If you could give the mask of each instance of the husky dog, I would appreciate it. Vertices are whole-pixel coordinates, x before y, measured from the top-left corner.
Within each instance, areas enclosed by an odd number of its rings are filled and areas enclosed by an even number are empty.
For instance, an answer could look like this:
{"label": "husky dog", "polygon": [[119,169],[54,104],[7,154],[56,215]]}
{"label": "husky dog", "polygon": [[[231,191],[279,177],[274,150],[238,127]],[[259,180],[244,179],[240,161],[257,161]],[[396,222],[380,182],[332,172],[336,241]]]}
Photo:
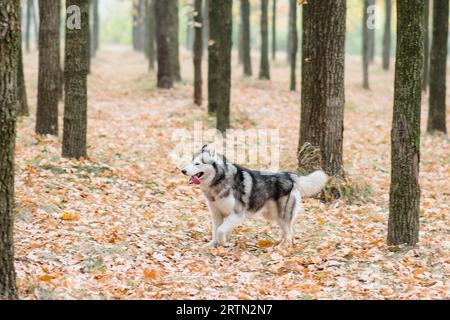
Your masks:
{"label": "husky dog", "polygon": [[327,176],[322,170],[303,177],[290,172],[275,173],[255,171],[231,163],[222,155],[217,153],[206,145],[201,150],[194,154],[192,161],[182,170],[183,174],[190,177],[189,183],[198,185],[207,199],[208,206],[212,215],[212,240],[209,245],[213,247],[226,244],[230,232],[246,218],[260,212],[266,219],[277,222],[281,229],[283,237],[279,244],[287,243],[293,244],[293,226],[301,210],[301,198],[311,196],[321,191],[327,183]]}

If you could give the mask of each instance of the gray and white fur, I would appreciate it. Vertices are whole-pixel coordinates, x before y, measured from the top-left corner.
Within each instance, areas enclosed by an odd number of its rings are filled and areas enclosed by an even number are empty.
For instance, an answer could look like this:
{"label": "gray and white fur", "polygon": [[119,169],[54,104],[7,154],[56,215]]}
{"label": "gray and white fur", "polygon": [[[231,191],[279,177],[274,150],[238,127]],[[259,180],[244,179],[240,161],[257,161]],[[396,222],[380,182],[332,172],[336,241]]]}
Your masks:
{"label": "gray and white fur", "polygon": [[226,158],[205,146],[194,155],[191,162],[182,170],[183,174],[191,177],[189,182],[198,184],[206,198],[212,217],[212,240],[209,245],[213,247],[226,244],[228,236],[233,229],[242,223],[245,218],[260,213],[267,219],[278,223],[282,232],[282,239],[280,243],[293,243],[293,226],[301,210],[301,197],[309,197],[319,192],[325,187],[328,177],[323,171],[317,171],[307,176],[299,176],[290,172],[275,173],[255,171],[228,162]]}

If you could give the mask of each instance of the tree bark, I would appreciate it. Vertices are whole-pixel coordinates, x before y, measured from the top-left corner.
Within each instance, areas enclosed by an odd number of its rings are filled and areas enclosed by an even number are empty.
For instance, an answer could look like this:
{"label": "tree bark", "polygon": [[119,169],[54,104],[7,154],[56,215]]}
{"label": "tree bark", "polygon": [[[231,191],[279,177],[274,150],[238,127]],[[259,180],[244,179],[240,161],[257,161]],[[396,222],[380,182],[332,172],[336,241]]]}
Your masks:
{"label": "tree bark", "polygon": [[[18,116],[29,116],[29,110],[28,106],[26,88],[25,83],[24,70],[23,61],[22,38],[22,33],[19,34],[18,45],[18,75],[17,80],[18,80],[17,84],[18,88]],[[21,10],[19,10],[19,23],[21,23]]]}
{"label": "tree bark", "polygon": [[17,299],[16,276],[14,266],[14,246],[13,231],[14,209],[14,163],[17,105],[17,85],[19,57],[18,51],[18,45],[20,37],[20,24],[19,19],[20,2],[15,0],[4,0],[0,2],[0,25],[2,25],[2,31],[0,35],[0,182],[0,294],[0,300],[9,299]]}
{"label": "tree bark", "polygon": [[178,5],[179,7],[178,0],[165,0],[169,2],[169,15],[168,19],[169,23],[169,39],[170,37],[169,44],[170,48],[169,51],[171,59],[171,63],[173,79],[178,82],[181,81],[181,77],[179,57],[179,39],[178,35],[179,27]]}
{"label": "tree bark", "polygon": [[419,176],[420,148],[420,116],[424,58],[424,37],[423,22],[424,2],[420,0],[397,0],[397,45],[395,79],[393,117],[391,136],[391,173],[390,206],[387,241],[389,245],[397,245],[406,244],[412,246],[418,242],[419,236],[419,205],[420,199]]}
{"label": "tree bark", "polygon": [[147,49],[148,51],[147,56],[148,54],[149,64],[149,70],[154,70],[155,60],[156,60],[155,43],[155,1],[153,0],[148,0],[147,7],[147,15],[146,13],[147,19],[148,47]]}
{"label": "tree bark", "polygon": [[447,132],[446,123],[446,73],[447,67],[449,14],[449,0],[440,0],[436,1],[433,1],[433,30],[431,54],[430,69],[430,84],[429,107],[427,130],[428,133],[432,133],[438,131],[445,133]]}
{"label": "tree bark", "polygon": [[73,5],[77,5],[81,10],[81,30],[66,28],[65,59],[65,97],[64,124],[62,156],[66,158],[74,158],[79,159],[87,156],[87,82],[88,66],[89,44],[89,0],[66,0],[66,9]]}
{"label": "tree bark", "polygon": [[217,112],[217,128],[223,132],[230,127],[230,100],[231,78],[231,60],[232,38],[232,1],[226,0],[216,0],[213,5],[209,6],[210,38],[208,67],[208,96],[209,100],[208,109],[210,113]]}
{"label": "tree bark", "polygon": [[424,66],[423,85],[422,87],[424,91],[426,91],[428,87],[430,79],[430,32],[429,28],[430,22],[429,23],[430,11],[430,1],[428,0],[424,0],[425,7],[424,12],[424,27],[425,31],[424,42]]}
{"label": "tree bark", "polygon": [[38,87],[37,112],[36,119],[36,133],[42,135],[50,134],[58,136],[58,109],[60,72],[60,37],[59,33],[61,4],[59,0],[57,1],[39,1],[40,26],[39,41],[39,64]]}
{"label": "tree bark", "polygon": [[194,8],[195,12],[194,21],[193,27],[194,27],[194,86],[194,103],[198,105],[202,105],[202,83],[203,85],[202,76],[202,66],[203,44],[203,30],[202,25],[203,21],[202,12],[202,0],[195,0]]}
{"label": "tree bark", "polygon": [[157,72],[157,88],[168,89],[173,87],[173,79],[171,61],[170,51],[169,34],[169,12],[169,1],[160,1],[156,0],[155,3],[156,32],[157,52],[158,71]]}
{"label": "tree bark", "polygon": [[277,4],[277,0],[273,0],[272,5],[272,60],[276,60],[277,43],[276,24],[276,16],[277,18],[276,12]]}
{"label": "tree bark", "polygon": [[269,52],[268,29],[268,0],[261,0],[261,49],[260,68],[259,79],[265,79],[270,80]]}
{"label": "tree bark", "polygon": [[133,48],[136,52],[137,51],[139,50],[138,40],[139,40],[138,32],[139,24],[139,2],[137,1],[132,1],[133,6],[132,9],[132,38]]}
{"label": "tree bark", "polygon": [[382,61],[383,69],[385,70],[389,70],[390,66],[390,62],[391,56],[390,58],[391,48],[391,39],[392,11],[392,0],[385,0],[385,10],[386,8],[385,17],[385,22],[383,40],[383,50]]}
{"label": "tree bark", "polygon": [[345,65],[346,0],[336,0],[334,1],[311,1],[303,7],[303,33],[302,56],[302,89],[301,100],[302,104],[301,113],[299,149],[307,142],[314,146],[320,147],[322,162],[322,168],[331,176],[344,177],[343,158],[343,128],[345,97],[344,77]]}
{"label": "tree bark", "polygon": [[[375,27],[369,29],[369,62],[371,63],[374,61],[375,57]],[[375,0],[369,0],[370,6],[374,6],[375,4]]]}
{"label": "tree bark", "polygon": [[251,59],[250,32],[250,5],[249,0],[241,0],[241,12],[242,34],[242,42],[243,60],[244,76],[252,76],[252,63]]}
{"label": "tree bark", "polygon": [[297,19],[297,0],[290,0],[290,7],[289,11],[290,15],[289,20],[291,22],[290,29],[291,30],[290,35],[291,39],[290,40],[291,45],[290,60],[291,71],[290,84],[290,90],[295,92],[296,88],[296,73],[297,69],[296,65],[297,61],[298,42]]}
{"label": "tree bark", "polygon": [[369,73],[370,51],[370,31],[367,24],[369,16],[368,13],[368,9],[371,3],[371,0],[364,0],[363,11],[364,9],[363,16],[362,26],[363,32],[363,45],[362,49],[363,71],[363,88],[369,89]]}

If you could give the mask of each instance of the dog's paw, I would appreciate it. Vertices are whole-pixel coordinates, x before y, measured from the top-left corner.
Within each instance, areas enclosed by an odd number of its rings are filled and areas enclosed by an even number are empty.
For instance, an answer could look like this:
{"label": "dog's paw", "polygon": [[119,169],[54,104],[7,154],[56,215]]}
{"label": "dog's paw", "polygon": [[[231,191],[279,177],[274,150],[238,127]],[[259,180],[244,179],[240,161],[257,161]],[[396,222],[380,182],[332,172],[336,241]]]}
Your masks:
{"label": "dog's paw", "polygon": [[210,241],[208,244],[208,247],[212,248],[216,248],[218,246],[218,242],[213,240],[214,241]]}

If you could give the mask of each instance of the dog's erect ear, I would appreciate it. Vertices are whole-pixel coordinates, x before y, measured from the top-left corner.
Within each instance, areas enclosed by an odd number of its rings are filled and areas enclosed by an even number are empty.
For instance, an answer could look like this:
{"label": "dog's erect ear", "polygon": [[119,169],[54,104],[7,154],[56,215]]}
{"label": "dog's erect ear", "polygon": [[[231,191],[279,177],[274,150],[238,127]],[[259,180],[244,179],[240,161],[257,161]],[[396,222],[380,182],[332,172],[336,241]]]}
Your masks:
{"label": "dog's erect ear", "polygon": [[208,147],[208,145],[206,144],[202,147],[201,151],[205,151]]}

